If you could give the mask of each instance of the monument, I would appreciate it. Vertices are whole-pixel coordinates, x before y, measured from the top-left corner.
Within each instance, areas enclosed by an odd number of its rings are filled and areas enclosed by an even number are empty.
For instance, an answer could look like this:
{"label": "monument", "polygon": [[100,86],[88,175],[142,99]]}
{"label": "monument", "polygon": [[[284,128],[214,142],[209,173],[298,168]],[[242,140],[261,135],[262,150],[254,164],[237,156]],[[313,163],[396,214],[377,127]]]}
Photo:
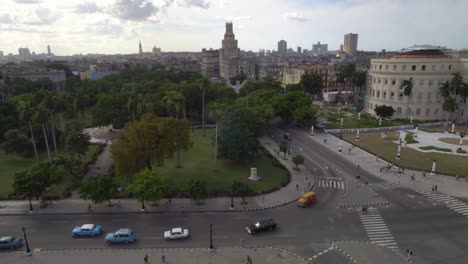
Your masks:
{"label": "monument", "polygon": [[262,178],[257,175],[257,168],[255,167],[251,167],[250,173],[250,177],[247,179],[254,181],[258,181],[262,179]]}

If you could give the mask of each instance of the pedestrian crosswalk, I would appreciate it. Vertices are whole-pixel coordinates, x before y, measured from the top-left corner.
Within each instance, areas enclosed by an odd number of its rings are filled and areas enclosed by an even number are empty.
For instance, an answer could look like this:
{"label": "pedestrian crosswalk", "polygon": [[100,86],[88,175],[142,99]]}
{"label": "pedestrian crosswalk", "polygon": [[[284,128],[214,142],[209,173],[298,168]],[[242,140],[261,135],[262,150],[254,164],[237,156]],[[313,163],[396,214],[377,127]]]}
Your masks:
{"label": "pedestrian crosswalk", "polygon": [[435,192],[430,192],[418,191],[418,192],[431,199],[440,202],[445,203],[447,207],[456,212],[468,217],[468,204],[452,197],[447,195]]}
{"label": "pedestrian crosswalk", "polygon": [[342,179],[338,178],[318,178],[318,186],[322,188],[342,189],[346,188],[345,187],[344,182]]}
{"label": "pedestrian crosswalk", "polygon": [[368,208],[366,213],[359,209],[360,218],[368,235],[370,242],[374,244],[387,247],[397,252],[399,252],[398,246],[393,236],[387,227],[377,208]]}
{"label": "pedestrian crosswalk", "polygon": [[401,186],[397,184],[390,182],[385,181],[383,182],[368,184],[368,188],[369,188],[375,191],[380,190],[390,190],[394,189],[401,188]]}

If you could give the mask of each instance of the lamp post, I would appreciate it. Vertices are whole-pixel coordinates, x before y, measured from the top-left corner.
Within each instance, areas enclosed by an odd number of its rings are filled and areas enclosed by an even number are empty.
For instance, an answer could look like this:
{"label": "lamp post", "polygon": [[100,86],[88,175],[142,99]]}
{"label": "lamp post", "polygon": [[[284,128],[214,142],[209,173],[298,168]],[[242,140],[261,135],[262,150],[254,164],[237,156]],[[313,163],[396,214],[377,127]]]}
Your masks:
{"label": "lamp post", "polygon": [[210,224],[210,242],[209,249],[212,250],[213,250],[214,246],[213,247],[212,232],[212,224]]}
{"label": "lamp post", "polygon": [[452,128],[451,133],[454,134],[455,132],[455,122],[452,123]]}
{"label": "lamp post", "polygon": [[415,130],[414,137],[416,138],[417,137],[418,129],[418,125],[415,125]]}
{"label": "lamp post", "polygon": [[25,227],[23,225],[22,230],[23,234],[26,248],[26,252],[25,252],[28,256],[32,254],[31,250],[30,250],[27,238],[26,231]]}
{"label": "lamp post", "polygon": [[291,139],[288,139],[288,156],[291,156]]}
{"label": "lamp post", "polygon": [[399,160],[401,157],[401,138],[398,146],[397,157],[395,158]]}

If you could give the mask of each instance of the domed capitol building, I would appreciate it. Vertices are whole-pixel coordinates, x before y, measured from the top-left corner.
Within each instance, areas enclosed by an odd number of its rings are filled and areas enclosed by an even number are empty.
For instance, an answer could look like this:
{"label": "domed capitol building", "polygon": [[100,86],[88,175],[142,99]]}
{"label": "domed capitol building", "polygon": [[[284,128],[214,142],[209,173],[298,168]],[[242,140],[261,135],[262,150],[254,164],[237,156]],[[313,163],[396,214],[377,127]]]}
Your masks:
{"label": "domed capitol building", "polygon": [[[447,50],[441,47],[425,45],[414,46],[406,49],[390,58],[384,58],[372,59],[368,79],[365,109],[368,113],[375,115],[374,110],[376,106],[383,105],[392,106],[395,111],[393,118],[410,118],[411,116],[416,120],[445,120],[447,113],[442,109],[443,99],[440,93],[440,88],[442,84],[452,79],[454,73],[458,73],[462,76],[465,83],[468,83],[468,50],[455,51],[453,50]],[[401,87],[402,83],[411,78],[413,79],[413,87],[412,94],[408,97],[404,95],[404,88]],[[459,109],[451,116],[460,120],[465,120],[467,107],[465,103],[465,109]]]}

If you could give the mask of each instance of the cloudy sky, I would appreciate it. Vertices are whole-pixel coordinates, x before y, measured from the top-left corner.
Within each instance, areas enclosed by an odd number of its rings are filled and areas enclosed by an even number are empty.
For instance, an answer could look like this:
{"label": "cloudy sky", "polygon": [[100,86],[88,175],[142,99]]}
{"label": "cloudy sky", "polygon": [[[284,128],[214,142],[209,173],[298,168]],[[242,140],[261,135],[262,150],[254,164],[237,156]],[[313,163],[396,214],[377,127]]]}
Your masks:
{"label": "cloudy sky", "polygon": [[46,52],[46,45],[50,44],[54,53],[58,55],[97,53],[136,53],[138,49],[138,41],[141,40],[145,51],[149,51],[154,45],[161,47],[163,51],[199,51],[203,48],[219,48],[224,31],[225,20],[233,20],[236,36],[242,49],[256,51],[260,48],[276,49],[278,40],[283,39],[288,40],[288,47],[301,46],[305,49],[311,49],[312,43],[319,41],[329,44],[329,49],[338,49],[345,33],[351,32],[359,34],[358,50],[396,50],[416,44],[428,44],[445,46],[456,49],[468,48],[468,21],[466,13],[468,9],[468,0],[101,0],[97,1],[77,0],[0,0],[0,50],[6,53],[18,53],[18,47],[28,47],[37,53]]}

